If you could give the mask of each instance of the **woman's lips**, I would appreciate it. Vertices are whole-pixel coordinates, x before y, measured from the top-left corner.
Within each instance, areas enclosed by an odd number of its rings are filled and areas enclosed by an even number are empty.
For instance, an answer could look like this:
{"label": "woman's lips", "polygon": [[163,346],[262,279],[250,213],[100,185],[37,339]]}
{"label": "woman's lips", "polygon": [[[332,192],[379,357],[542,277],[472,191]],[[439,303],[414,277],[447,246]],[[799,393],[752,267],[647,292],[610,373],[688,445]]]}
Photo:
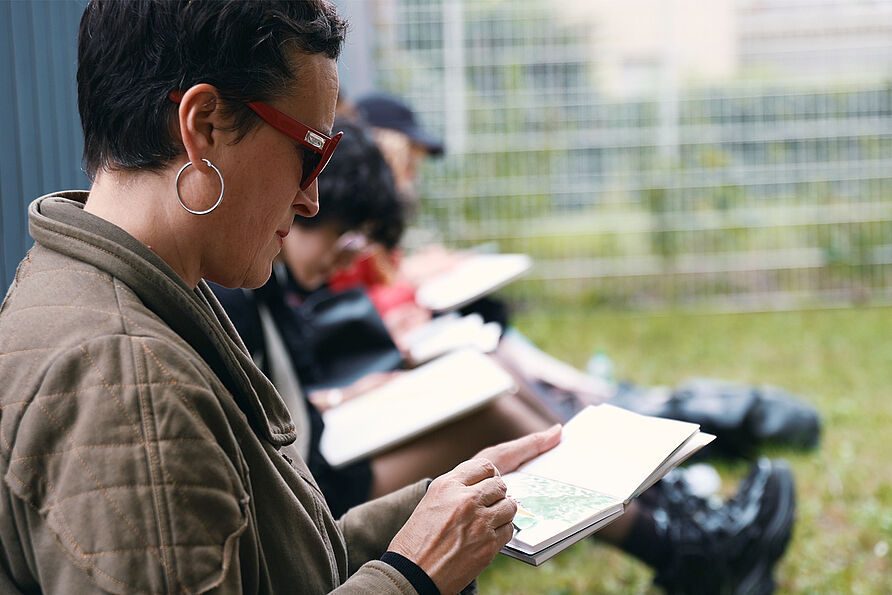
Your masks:
{"label": "woman's lips", "polygon": [[284,239],[288,234],[290,230],[290,227],[289,230],[281,231],[283,230],[277,230],[276,233],[278,240],[280,250],[283,248],[284,244]]}

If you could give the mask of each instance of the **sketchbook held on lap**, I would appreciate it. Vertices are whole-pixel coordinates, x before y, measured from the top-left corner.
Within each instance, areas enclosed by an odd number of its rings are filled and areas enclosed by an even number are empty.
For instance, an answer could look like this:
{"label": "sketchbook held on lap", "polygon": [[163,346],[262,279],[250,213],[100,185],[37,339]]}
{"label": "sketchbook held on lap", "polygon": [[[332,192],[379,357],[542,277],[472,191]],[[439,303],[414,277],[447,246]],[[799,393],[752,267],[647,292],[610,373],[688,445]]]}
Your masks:
{"label": "sketchbook held on lap", "polygon": [[517,471],[501,476],[508,487],[508,494],[519,507],[514,521],[515,534],[502,553],[533,565],[539,565],[566,548],[602,528],[622,515],[627,505],[649,487],[714,439],[713,435],[701,432],[697,424],[642,415],[608,405],[588,406],[564,426],[561,444],[523,465]]}

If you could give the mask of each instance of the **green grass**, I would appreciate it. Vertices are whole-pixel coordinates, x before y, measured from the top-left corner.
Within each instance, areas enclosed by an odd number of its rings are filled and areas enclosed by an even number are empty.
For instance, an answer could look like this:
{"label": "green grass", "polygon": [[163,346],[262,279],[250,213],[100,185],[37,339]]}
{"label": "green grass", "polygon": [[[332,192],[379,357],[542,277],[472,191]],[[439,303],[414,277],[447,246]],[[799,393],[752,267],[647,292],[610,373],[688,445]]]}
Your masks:
{"label": "green grass", "polygon": [[[750,383],[771,383],[795,392],[816,406],[824,422],[820,448],[809,453],[771,449],[764,454],[790,460],[797,482],[797,521],[792,541],[776,573],[779,594],[871,594],[892,592],[892,459],[892,308],[857,309],[745,314],[641,314],[601,312],[529,312],[516,316],[515,325],[542,348],[580,367],[595,349],[604,349],[614,361],[618,377],[642,384],[676,384],[691,376],[709,376]],[[610,547],[586,539],[536,569],[500,555],[479,580],[482,594],[660,593],[650,585],[652,574],[646,566]],[[723,463],[718,466],[728,488],[745,473],[746,463]]]}

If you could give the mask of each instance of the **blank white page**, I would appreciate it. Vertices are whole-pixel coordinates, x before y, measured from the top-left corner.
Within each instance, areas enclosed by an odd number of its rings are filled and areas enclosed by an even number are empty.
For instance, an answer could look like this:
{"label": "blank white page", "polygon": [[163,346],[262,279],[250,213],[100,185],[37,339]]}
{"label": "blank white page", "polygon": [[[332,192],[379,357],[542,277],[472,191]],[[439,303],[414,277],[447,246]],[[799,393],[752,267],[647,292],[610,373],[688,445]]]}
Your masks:
{"label": "blank white page", "polygon": [[470,349],[454,352],[401,375],[389,383],[326,411],[323,415],[325,425],[320,444],[321,453],[332,466],[342,466],[393,446],[476,409],[498,396],[516,388],[510,375],[489,357]]}
{"label": "blank white page", "polygon": [[455,268],[422,284],[416,292],[416,300],[418,304],[435,312],[439,312],[459,308],[481,297],[497,290],[527,272],[532,267],[532,260],[526,254],[483,254],[471,256],[457,264]]}
{"label": "blank white page", "polygon": [[563,430],[561,444],[523,466],[520,470],[615,496],[623,500],[628,500],[649,477],[678,447],[699,430],[698,424],[641,415],[609,405],[589,406],[567,423]]}

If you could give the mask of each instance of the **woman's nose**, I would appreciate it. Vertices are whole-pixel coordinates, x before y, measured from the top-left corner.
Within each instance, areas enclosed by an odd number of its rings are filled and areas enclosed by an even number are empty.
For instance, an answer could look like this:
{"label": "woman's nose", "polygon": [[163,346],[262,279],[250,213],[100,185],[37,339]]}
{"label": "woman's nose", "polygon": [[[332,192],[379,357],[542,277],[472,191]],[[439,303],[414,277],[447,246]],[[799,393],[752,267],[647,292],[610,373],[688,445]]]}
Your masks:
{"label": "woman's nose", "polygon": [[295,208],[298,214],[305,217],[313,217],[319,212],[318,187],[318,183],[315,179],[306,190],[299,190],[295,204]]}

